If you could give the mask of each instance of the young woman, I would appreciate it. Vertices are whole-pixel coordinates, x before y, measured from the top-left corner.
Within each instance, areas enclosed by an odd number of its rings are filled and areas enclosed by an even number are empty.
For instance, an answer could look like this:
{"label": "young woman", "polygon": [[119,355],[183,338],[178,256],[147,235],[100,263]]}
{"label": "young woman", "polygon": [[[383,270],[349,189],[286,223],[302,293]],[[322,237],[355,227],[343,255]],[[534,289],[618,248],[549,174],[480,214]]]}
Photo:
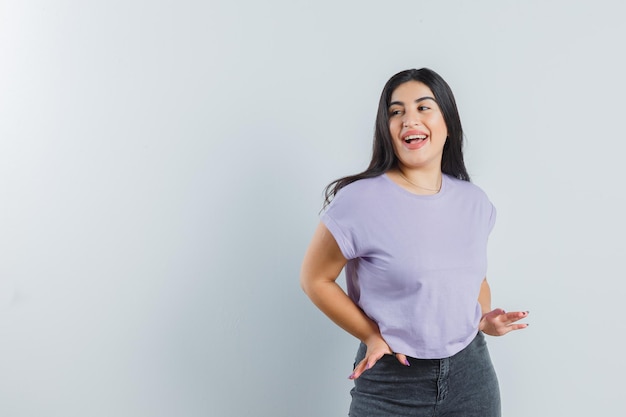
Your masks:
{"label": "young woman", "polygon": [[[382,90],[376,121],[372,160],[364,172],[336,180],[327,187],[325,209],[303,261],[300,283],[308,296],[331,320],[361,341],[351,377],[355,383],[349,415],[354,417],[441,416],[485,417],[500,416],[499,388],[483,335],[502,335],[528,326],[517,322],[527,316],[528,312],[506,312],[501,309],[491,309],[491,294],[486,278],[487,240],[495,221],[495,209],[483,191],[469,181],[462,153],[463,133],[454,97],[447,83],[431,69],[405,70],[393,76]],[[335,282],[345,266],[348,294]]]}

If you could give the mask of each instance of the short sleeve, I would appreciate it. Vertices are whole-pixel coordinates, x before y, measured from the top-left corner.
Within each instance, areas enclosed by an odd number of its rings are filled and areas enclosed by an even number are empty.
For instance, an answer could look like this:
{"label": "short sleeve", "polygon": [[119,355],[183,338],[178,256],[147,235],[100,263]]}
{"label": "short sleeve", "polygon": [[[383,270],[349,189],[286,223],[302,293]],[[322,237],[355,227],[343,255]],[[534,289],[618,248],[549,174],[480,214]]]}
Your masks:
{"label": "short sleeve", "polygon": [[353,259],[357,257],[357,253],[355,239],[354,228],[350,226],[352,218],[349,214],[348,201],[337,196],[330,204],[324,213],[322,214],[320,219],[334,237],[343,255],[347,259]]}
{"label": "short sleeve", "polygon": [[488,233],[491,233],[495,225],[497,214],[497,212],[495,207],[491,202],[490,205],[491,211],[490,213],[488,225]]}

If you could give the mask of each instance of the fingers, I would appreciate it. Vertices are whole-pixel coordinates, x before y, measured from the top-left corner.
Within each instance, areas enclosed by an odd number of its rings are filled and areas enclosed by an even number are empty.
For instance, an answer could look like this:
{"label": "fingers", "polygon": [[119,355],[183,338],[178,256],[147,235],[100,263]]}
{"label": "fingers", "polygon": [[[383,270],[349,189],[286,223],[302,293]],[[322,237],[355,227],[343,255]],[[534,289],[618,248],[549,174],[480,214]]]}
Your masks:
{"label": "fingers", "polygon": [[518,321],[525,318],[529,315],[529,311],[525,311],[521,312],[514,312],[506,313],[505,316],[506,317],[505,322],[506,325],[509,326]]}
{"label": "fingers", "polygon": [[348,378],[352,380],[358,378],[362,373],[371,368],[372,368],[382,355],[378,356],[380,357],[371,356],[364,358],[355,368],[352,374]]}
{"label": "fingers", "polygon": [[518,312],[511,312],[505,314],[506,319],[503,324],[506,326],[502,330],[504,335],[505,334],[511,331],[520,330],[529,327],[527,323],[515,323],[518,321],[527,317],[529,313],[528,311]]}
{"label": "fingers", "polygon": [[528,316],[529,311],[523,311],[507,312],[501,308],[497,308],[486,314],[482,317],[487,317],[499,320],[508,325],[515,322]]}
{"label": "fingers", "polygon": [[402,364],[406,366],[410,366],[410,364],[405,354],[397,353],[395,355],[398,361]]}
{"label": "fingers", "polygon": [[[362,375],[366,371],[374,366],[384,355],[384,353],[379,356],[372,355],[363,359],[355,368],[352,374],[348,378],[352,380],[356,379]],[[405,366],[411,366],[405,354],[397,353],[396,352],[395,356],[398,361]]]}
{"label": "fingers", "polygon": [[349,375],[348,379],[352,379],[350,380],[357,379],[365,370],[366,365],[367,367],[367,358],[365,358],[354,368],[353,372]]}
{"label": "fingers", "polygon": [[512,321],[516,321],[525,317],[528,316],[529,312],[527,311],[518,311],[514,312],[511,312],[503,314],[507,317],[508,320]]}
{"label": "fingers", "polygon": [[496,309],[484,315],[479,328],[485,333],[494,336],[501,336],[515,330],[520,330],[529,326],[525,323],[515,323],[529,316],[529,311],[524,311],[506,312],[502,309]]}

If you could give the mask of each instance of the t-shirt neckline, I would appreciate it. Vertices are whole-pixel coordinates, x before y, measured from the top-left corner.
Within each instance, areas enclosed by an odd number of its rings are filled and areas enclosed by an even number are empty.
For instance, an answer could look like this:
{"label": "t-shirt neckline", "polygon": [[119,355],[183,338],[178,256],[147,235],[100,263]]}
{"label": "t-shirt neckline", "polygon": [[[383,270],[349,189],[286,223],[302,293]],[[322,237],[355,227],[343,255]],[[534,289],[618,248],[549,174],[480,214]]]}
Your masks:
{"label": "t-shirt neckline", "polygon": [[382,177],[392,185],[395,189],[404,194],[411,197],[419,199],[425,199],[429,200],[441,198],[445,193],[447,189],[449,179],[447,175],[442,173],[442,182],[440,190],[434,194],[416,194],[409,191],[397,184],[392,179],[388,177],[386,172],[382,174]]}

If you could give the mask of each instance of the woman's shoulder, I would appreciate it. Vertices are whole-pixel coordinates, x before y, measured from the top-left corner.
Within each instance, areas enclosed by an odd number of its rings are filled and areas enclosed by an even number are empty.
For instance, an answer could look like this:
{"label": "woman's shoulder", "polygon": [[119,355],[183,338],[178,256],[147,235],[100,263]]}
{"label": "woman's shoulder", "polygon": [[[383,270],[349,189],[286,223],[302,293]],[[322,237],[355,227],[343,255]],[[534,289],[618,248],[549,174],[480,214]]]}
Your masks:
{"label": "woman's shoulder", "polygon": [[479,186],[469,181],[459,179],[450,175],[444,174],[447,179],[449,184],[451,188],[457,192],[466,195],[464,196],[479,198],[488,200],[488,197],[485,191]]}
{"label": "woman's shoulder", "polygon": [[370,198],[380,198],[381,192],[386,186],[387,181],[385,179],[382,174],[374,177],[360,179],[346,185],[340,189],[334,197],[332,201],[353,201],[366,203]]}
{"label": "woman's shoulder", "polygon": [[382,186],[387,182],[384,178],[384,174],[383,174],[372,177],[359,179],[343,187],[340,191],[340,193],[345,191],[348,192],[356,192],[365,191],[374,188],[378,188]]}

